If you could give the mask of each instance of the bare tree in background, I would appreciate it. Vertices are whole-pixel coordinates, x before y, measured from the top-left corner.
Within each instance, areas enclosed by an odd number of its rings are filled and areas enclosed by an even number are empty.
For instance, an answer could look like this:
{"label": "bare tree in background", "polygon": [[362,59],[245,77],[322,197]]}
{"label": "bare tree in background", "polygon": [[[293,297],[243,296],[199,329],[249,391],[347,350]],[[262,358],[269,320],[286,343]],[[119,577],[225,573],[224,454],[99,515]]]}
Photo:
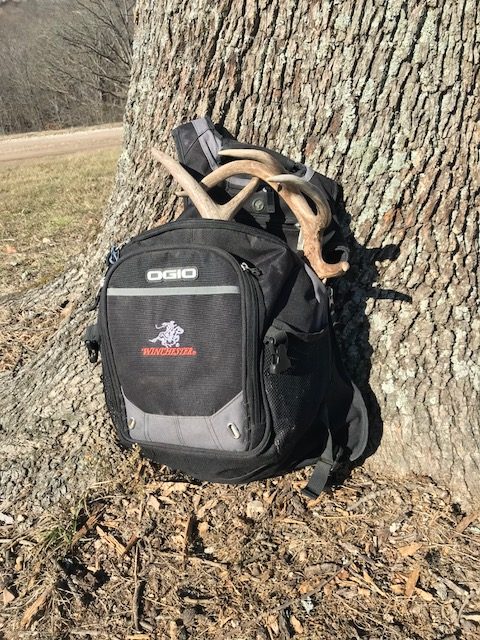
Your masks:
{"label": "bare tree in background", "polygon": [[[99,93],[103,104],[123,105],[128,87],[131,67],[133,30],[132,17],[135,4],[134,0],[73,0],[71,20],[59,31],[61,42],[64,46],[66,58],[60,62],[51,60],[52,66],[67,79],[82,81]],[[85,79],[85,71],[90,78]]]}
{"label": "bare tree in background", "polygon": [[59,3],[52,0],[45,0],[39,3],[6,4],[0,14],[0,133],[34,130],[107,122],[121,118],[123,111],[130,74],[134,0],[65,0]]}

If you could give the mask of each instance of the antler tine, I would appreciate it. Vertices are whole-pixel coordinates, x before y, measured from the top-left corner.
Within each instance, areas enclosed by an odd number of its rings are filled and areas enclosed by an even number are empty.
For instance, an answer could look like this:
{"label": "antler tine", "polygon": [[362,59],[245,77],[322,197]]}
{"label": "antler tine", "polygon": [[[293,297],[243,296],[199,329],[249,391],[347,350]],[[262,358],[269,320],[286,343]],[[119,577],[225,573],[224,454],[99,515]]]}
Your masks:
{"label": "antler tine", "polygon": [[296,175],[288,174],[279,174],[271,177],[271,180],[279,184],[296,187],[300,191],[311,198],[315,204],[316,208],[316,215],[322,219],[323,226],[326,228],[329,224],[331,220],[331,211],[328,202],[320,190],[311,183]]}
{"label": "antler tine", "polygon": [[304,220],[302,227],[304,231],[304,252],[317,273],[327,278],[342,275],[349,269],[349,262],[343,261],[334,264],[326,263],[323,259],[321,252],[317,249],[321,244],[321,239],[324,231],[327,227],[331,220],[331,211],[327,201],[319,189],[313,185],[298,176],[287,174],[272,176],[271,180],[281,185],[286,185],[287,188],[294,188],[308,196],[313,200],[316,208],[316,216],[311,211],[309,220]]}
{"label": "antler tine", "polygon": [[230,157],[245,160],[251,160],[260,162],[266,166],[271,171],[284,174],[285,169],[279,161],[266,151],[248,148],[233,148],[231,149],[223,149],[218,152],[218,155],[225,157]]}
{"label": "antler tine", "polygon": [[218,214],[217,219],[229,220],[234,217],[236,213],[240,210],[245,202],[256,190],[260,180],[256,177],[252,177],[250,181],[239,193],[226,203],[222,205],[215,204]]}
{"label": "antler tine", "polygon": [[151,152],[154,158],[160,162],[183,188],[187,193],[190,198],[203,217],[211,218],[216,216],[216,206],[212,199],[191,175],[175,160],[167,154],[157,148],[153,148]]}
{"label": "antler tine", "polygon": [[257,187],[259,180],[255,177],[233,198],[227,203],[223,205],[219,205],[214,202],[199,183],[174,159],[157,148],[152,148],[152,156],[161,163],[170,173],[186,192],[203,218],[220,219],[231,219]]}
{"label": "antler tine", "polygon": [[[347,271],[350,266],[346,261],[333,264],[326,263],[323,259],[321,249],[321,241],[323,232],[330,220],[330,211],[327,203],[322,200],[322,196],[317,190],[313,192],[305,186],[306,182],[295,176],[276,175],[263,163],[249,159],[234,161],[221,166],[203,178],[202,183],[207,189],[211,188],[230,177],[234,175],[245,174],[256,176],[271,186],[288,205],[299,221],[304,237],[304,252],[305,256],[314,270],[321,279],[336,277]],[[304,189],[313,200],[320,215],[315,215],[302,193]],[[291,176],[298,180],[290,180]]]}

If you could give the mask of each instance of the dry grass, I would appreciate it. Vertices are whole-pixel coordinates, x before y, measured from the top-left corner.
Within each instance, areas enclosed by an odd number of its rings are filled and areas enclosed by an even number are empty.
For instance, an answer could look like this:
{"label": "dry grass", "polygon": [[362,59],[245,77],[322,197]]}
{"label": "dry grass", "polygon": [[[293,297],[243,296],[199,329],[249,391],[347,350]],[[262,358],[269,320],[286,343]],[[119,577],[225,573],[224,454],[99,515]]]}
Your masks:
{"label": "dry grass", "polygon": [[478,569],[480,530],[475,514],[467,518],[451,503],[447,493],[426,480],[415,479],[395,484],[358,470],[341,487],[309,503],[298,493],[306,475],[302,472],[245,487],[194,484],[139,459],[135,453],[130,455],[115,480],[93,488],[80,503],[36,522],[25,518],[4,527],[0,544],[6,568],[5,588],[13,599],[0,613],[5,639],[16,638],[88,638],[146,640],[226,639],[251,640],[320,639],[473,640],[480,635],[480,585]]}
{"label": "dry grass", "polygon": [[109,150],[86,154],[80,154],[55,158],[41,163],[0,168],[0,253],[2,257],[0,264],[0,293],[11,293],[45,283],[63,271],[69,259],[95,238],[104,207],[111,190],[119,150]]}

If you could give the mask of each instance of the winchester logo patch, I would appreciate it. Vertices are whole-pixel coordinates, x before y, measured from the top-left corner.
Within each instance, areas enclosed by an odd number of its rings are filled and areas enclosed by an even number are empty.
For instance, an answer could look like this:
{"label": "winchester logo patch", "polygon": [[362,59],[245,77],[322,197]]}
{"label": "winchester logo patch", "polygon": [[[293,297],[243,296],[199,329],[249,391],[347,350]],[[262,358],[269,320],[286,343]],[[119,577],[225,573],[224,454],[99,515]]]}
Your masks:
{"label": "winchester logo patch", "polygon": [[160,343],[161,347],[142,347],[142,356],[194,356],[198,354],[193,347],[187,346],[180,346],[180,336],[184,334],[184,329],[175,323],[175,321],[164,322],[160,325],[154,325],[159,332],[155,338],[148,340],[152,343]]}
{"label": "winchester logo patch", "polygon": [[179,326],[173,321],[163,323],[159,326],[155,324],[155,328],[160,331],[157,336],[149,341],[153,343],[160,342],[161,345],[165,347],[178,347],[179,343],[180,335],[184,334],[184,329]]}

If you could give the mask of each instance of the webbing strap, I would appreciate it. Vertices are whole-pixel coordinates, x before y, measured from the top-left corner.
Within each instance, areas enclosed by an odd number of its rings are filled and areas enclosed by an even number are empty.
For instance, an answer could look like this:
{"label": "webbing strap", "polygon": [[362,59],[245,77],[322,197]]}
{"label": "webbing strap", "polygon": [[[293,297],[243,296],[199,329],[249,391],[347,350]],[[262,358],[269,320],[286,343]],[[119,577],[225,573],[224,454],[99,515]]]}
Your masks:
{"label": "webbing strap", "polygon": [[191,122],[197,134],[200,145],[205,156],[212,171],[218,167],[217,157],[217,153],[220,147],[219,136],[215,131],[209,119],[205,118],[199,118]]}
{"label": "webbing strap", "polygon": [[331,433],[329,432],[327,441],[323,455],[316,464],[312,475],[306,487],[301,492],[310,499],[314,499],[318,497],[325,487],[331,471],[334,465],[333,444]]}

